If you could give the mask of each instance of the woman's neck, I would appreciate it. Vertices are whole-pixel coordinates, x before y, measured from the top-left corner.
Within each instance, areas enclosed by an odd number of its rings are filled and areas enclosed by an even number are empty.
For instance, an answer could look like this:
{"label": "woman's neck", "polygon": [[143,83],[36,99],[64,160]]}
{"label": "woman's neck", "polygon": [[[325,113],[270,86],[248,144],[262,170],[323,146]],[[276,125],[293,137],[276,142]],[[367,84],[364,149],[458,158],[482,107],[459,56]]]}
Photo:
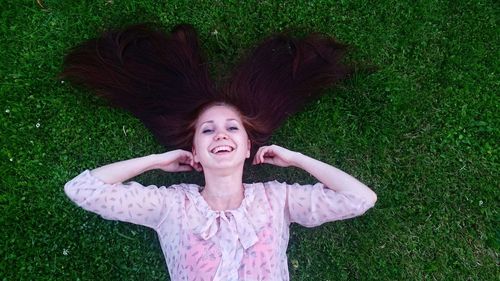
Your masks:
{"label": "woman's neck", "polygon": [[205,172],[205,186],[201,193],[204,199],[213,210],[218,211],[231,210],[239,207],[244,197],[244,190],[242,182],[242,171],[223,175]]}

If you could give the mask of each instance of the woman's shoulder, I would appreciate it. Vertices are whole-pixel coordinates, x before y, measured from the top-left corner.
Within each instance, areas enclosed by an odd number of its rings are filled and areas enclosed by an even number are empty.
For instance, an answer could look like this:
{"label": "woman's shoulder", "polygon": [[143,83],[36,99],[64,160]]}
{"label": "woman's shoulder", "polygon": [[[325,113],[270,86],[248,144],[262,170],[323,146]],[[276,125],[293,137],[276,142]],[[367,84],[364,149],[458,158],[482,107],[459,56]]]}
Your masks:
{"label": "woman's shoulder", "polygon": [[195,194],[200,192],[200,186],[196,184],[186,183],[176,183],[178,184],[173,184],[168,187],[170,189],[176,192],[177,193],[184,195],[189,194]]}
{"label": "woman's shoulder", "polygon": [[273,181],[261,182],[257,182],[249,184],[245,184],[245,189],[250,189],[251,193],[255,194],[255,198],[256,197],[261,200],[267,201],[272,204],[277,203],[283,201],[286,197],[286,192],[287,182],[281,182],[274,180]]}
{"label": "woman's shoulder", "polygon": [[273,181],[259,182],[249,183],[245,183],[245,189],[250,189],[254,192],[259,193],[265,192],[266,193],[273,194],[277,192],[283,191],[286,188],[287,184],[286,182],[281,182],[274,180]]}

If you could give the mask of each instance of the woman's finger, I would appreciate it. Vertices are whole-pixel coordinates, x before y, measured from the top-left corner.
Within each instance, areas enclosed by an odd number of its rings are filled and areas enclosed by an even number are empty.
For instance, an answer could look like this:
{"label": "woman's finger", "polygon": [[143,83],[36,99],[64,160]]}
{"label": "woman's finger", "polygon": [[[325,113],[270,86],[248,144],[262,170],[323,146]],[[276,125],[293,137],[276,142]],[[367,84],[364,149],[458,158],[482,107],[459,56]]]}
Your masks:
{"label": "woman's finger", "polygon": [[191,165],[196,171],[201,172],[203,171],[203,169],[200,163],[197,163],[193,161],[193,165]]}
{"label": "woman's finger", "polygon": [[272,158],[276,157],[276,154],[273,148],[273,146],[261,146],[257,151],[254,157],[253,164],[259,164],[266,163],[273,164],[274,162]]}
{"label": "woman's finger", "polygon": [[268,147],[264,147],[260,154],[260,163],[266,163],[264,162],[265,160],[264,154],[265,155],[267,153]]}
{"label": "woman's finger", "polygon": [[280,156],[276,154],[272,147],[269,147],[265,152],[263,155],[263,162],[265,163],[272,164],[274,165],[276,161],[275,161],[277,156],[278,157]]}
{"label": "woman's finger", "polygon": [[260,162],[260,156],[262,152],[262,149],[265,147],[260,147],[257,151],[255,155],[253,160],[253,164],[259,164]]}
{"label": "woman's finger", "polygon": [[190,165],[194,162],[194,159],[191,153],[186,151],[184,155],[183,154],[183,159],[182,163]]}
{"label": "woman's finger", "polygon": [[178,172],[184,172],[191,171],[194,169],[189,165],[179,165],[177,169],[175,170]]}

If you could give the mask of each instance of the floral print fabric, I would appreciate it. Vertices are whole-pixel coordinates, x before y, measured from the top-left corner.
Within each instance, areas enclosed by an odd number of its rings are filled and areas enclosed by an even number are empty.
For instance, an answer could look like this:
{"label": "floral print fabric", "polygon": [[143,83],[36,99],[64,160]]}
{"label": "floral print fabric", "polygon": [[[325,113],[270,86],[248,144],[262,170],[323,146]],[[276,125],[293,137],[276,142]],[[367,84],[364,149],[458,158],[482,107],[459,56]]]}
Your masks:
{"label": "floral print fabric", "polygon": [[64,189],[68,197],[78,205],[86,210],[96,213],[109,220],[118,220],[146,226],[155,229],[158,234],[171,279],[175,281],[180,280],[230,281],[235,280],[289,280],[286,251],[289,238],[289,225],[295,222],[307,227],[317,226],[326,222],[349,218],[360,215],[372,206],[362,199],[336,192],[319,183],[312,185],[287,184],[274,181],[263,183],[244,184],[244,199],[238,209],[223,211],[215,211],[210,208],[200,193],[200,186],[192,184],[180,184],[169,187],[145,186],[135,182],[108,184],[93,176],[88,169],[66,184]]}

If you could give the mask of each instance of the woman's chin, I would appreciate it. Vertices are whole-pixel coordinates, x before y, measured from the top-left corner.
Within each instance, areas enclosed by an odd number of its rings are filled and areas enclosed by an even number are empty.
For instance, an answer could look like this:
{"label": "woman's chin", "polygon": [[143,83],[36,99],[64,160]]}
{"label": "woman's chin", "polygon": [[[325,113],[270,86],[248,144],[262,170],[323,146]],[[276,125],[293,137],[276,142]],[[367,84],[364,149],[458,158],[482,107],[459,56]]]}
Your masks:
{"label": "woman's chin", "polygon": [[217,157],[212,160],[214,161],[209,161],[212,163],[207,163],[203,164],[204,170],[232,170],[237,171],[243,168],[244,163],[246,159],[243,159],[239,161],[236,159],[228,157],[220,156],[222,157]]}

